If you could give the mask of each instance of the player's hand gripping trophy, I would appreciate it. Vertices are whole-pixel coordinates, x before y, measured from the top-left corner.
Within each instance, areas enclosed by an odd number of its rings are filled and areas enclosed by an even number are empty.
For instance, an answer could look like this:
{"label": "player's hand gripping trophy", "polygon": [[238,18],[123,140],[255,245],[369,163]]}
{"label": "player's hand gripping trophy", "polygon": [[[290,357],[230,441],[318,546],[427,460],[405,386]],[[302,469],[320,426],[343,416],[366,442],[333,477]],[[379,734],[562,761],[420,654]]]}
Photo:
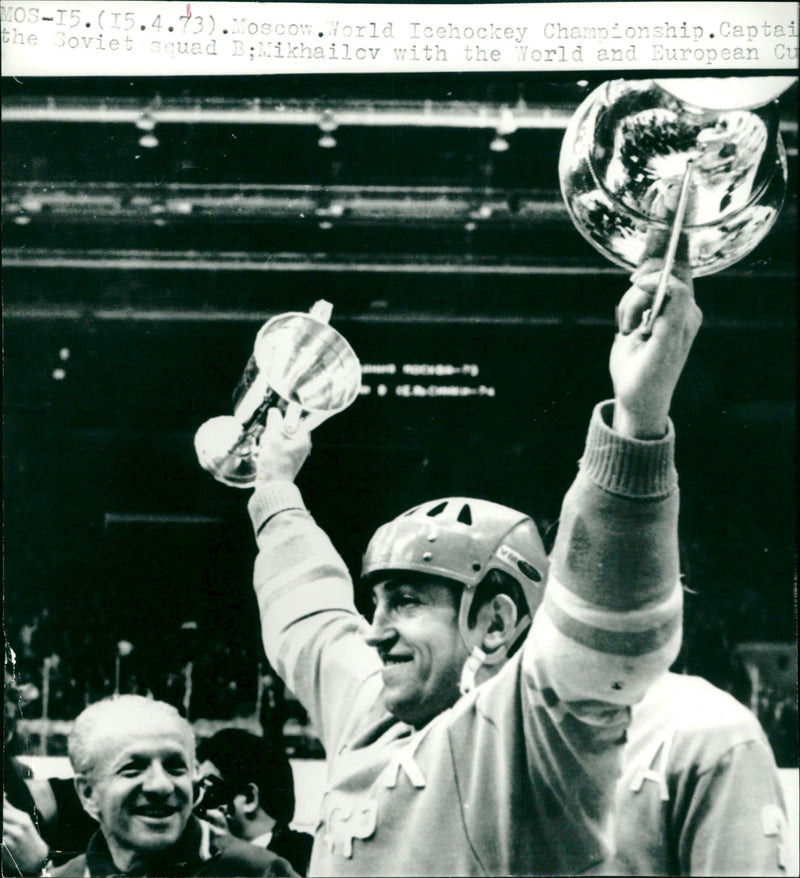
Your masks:
{"label": "player's hand gripping trophy", "polygon": [[[715,79],[616,80],[603,83],[578,107],[565,132],[558,166],[562,193],[574,225],[595,248],[616,264],[634,270],[654,254],[654,240],[678,242],[682,232],[691,276],[713,274],[741,260],[766,236],[778,216],[787,186],[786,154],[780,137],[778,96],[796,80],[790,76]],[[654,319],[659,301],[657,297],[652,310]]]}
{"label": "player's hand gripping trophy", "polygon": [[329,417],[345,409],[354,401],[360,390],[361,370],[359,360],[347,341],[328,324],[332,309],[330,303],[320,300],[306,313],[290,312],[276,316],[263,325],[256,337],[253,353],[234,393],[234,414],[212,418],[200,426],[195,435],[194,444],[200,464],[220,482],[234,487],[247,488],[255,483],[257,475],[256,459],[259,439],[264,430],[269,410],[276,407],[283,412],[283,429],[288,435],[301,428],[309,432]]}

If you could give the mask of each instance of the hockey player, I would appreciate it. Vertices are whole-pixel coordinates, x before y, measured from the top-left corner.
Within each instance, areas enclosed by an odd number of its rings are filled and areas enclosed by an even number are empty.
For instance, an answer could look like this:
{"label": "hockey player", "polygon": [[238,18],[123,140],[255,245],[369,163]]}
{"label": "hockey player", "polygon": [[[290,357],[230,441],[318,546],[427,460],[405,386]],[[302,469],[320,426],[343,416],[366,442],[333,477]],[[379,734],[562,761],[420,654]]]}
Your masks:
{"label": "hockey player", "polygon": [[785,802],[772,749],[754,713],[730,695],[700,677],[670,673],[660,677],[634,709],[624,757],[624,770],[617,793],[615,874],[693,876],[779,876],[797,874],[795,856],[788,834]]}
{"label": "hockey player", "polygon": [[618,330],[609,359],[615,400],[596,406],[579,472],[563,503],[559,533],[549,563],[532,520],[523,513],[480,500],[453,497],[424,504],[381,527],[366,548],[362,580],[374,597],[371,626],[356,611],[348,570],[326,536],[314,522],[293,482],[310,449],[307,434],[284,435],[280,411],[272,410],[260,445],[259,480],[249,503],[259,550],[254,576],[265,647],[271,664],[306,708],[327,752],[328,772],[309,875],[496,875],[577,874],[609,865],[611,808],[630,708],[675,658],[680,642],[682,595],[678,572],[677,529],[678,494],[673,459],[674,432],[668,414],[673,392],[701,320],[689,279],[670,278],[669,295],[649,334],[642,327],[644,312],[651,306],[659,272],[649,264],[618,304]]}

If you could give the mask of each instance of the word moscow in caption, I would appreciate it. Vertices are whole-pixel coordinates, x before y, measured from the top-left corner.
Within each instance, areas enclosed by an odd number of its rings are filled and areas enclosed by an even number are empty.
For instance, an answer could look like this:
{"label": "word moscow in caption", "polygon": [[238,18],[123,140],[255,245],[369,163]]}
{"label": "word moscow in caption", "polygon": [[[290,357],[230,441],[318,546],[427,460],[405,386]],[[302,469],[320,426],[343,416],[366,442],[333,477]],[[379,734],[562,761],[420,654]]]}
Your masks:
{"label": "word moscow in caption", "polygon": [[[575,4],[564,4],[563,20],[551,15],[556,4],[520,4],[512,14],[486,16],[486,7],[464,6],[464,21],[437,20],[437,7],[398,6],[396,12],[381,4],[375,21],[362,21],[363,12],[335,17],[322,5],[304,4],[303,20],[281,17],[281,4],[267,4],[274,17],[262,18],[242,14],[242,9],[258,9],[258,3],[198,3],[192,15],[192,4],[165,3],[164,12],[154,12],[155,4],[77,3],[73,8],[54,4],[0,4],[3,45],[89,55],[109,53],[156,56],[167,59],[196,56],[236,59],[236,63],[279,61],[285,68],[309,62],[344,62],[373,67],[431,62],[457,67],[461,65],[502,64],[511,69],[536,65],[575,65],[616,62],[643,67],[678,65],[693,67],[742,63],[797,66],[798,20],[786,13],[781,21],[755,19],[755,12],[742,24],[725,4],[700,4],[707,11],[702,20],[667,19],[645,24],[592,21],[592,3],[578,17],[569,13]],[[286,15],[291,16],[294,4],[287,4]]]}
{"label": "word moscow in caption", "polygon": [[256,22],[234,19],[234,33],[246,33],[250,36],[297,36],[297,27],[304,27],[300,35],[310,38],[339,40],[380,41],[381,45],[354,45],[349,42],[333,42],[321,45],[308,42],[289,42],[285,40],[261,41],[249,46],[243,40],[234,40],[234,56],[249,54],[250,61],[260,58],[323,60],[377,60],[383,52],[390,53],[395,61],[449,61],[448,50],[455,47],[417,41],[435,39],[463,44],[454,48],[461,51],[466,61],[500,61],[500,49],[485,46],[490,41],[518,44],[524,39],[528,30],[527,26],[500,25],[493,23],[470,25],[445,24],[430,25],[417,21],[406,22],[402,28],[392,21],[352,24],[336,20],[326,20],[322,29],[314,35],[312,26],[286,25],[281,28],[270,22]]}

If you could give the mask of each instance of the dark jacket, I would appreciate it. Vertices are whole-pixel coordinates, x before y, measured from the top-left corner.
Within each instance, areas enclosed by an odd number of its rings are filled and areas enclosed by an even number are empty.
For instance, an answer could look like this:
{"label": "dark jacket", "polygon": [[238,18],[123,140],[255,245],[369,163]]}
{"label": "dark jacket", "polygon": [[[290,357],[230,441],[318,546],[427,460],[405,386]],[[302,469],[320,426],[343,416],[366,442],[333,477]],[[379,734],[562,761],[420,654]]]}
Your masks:
{"label": "dark jacket", "polygon": [[80,852],[85,851],[92,836],[98,829],[98,823],[83,809],[75,787],[74,779],[49,778],[48,782],[56,803],[56,817],[51,826],[42,826],[43,836],[50,846],[52,863],[56,866],[67,862]]}
{"label": "dark jacket", "polygon": [[203,824],[195,817],[191,817],[182,836],[171,849],[149,864],[146,870],[138,869],[129,873],[121,873],[112,860],[103,834],[99,831],[92,837],[85,853],[54,869],[51,874],[60,878],[101,878],[123,875],[139,878],[154,876],[161,878],[192,878],[202,876],[225,878],[266,878],[273,876],[297,878],[297,874],[286,860],[275,854],[228,835],[216,835],[207,824]]}
{"label": "dark jacket", "polygon": [[298,873],[303,876],[307,874],[314,837],[307,833],[294,831],[284,824],[278,824],[274,827],[272,838],[266,849],[287,860]]}

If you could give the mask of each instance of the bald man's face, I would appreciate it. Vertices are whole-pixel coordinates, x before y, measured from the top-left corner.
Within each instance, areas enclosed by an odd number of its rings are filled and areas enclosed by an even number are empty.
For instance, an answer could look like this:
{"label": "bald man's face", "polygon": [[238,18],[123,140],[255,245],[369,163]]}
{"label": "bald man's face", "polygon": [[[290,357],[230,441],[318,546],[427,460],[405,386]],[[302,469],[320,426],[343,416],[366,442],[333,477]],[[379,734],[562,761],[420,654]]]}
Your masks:
{"label": "bald man's face", "polygon": [[100,825],[116,865],[126,870],[143,857],[167,850],[180,838],[191,813],[193,799],[194,743],[181,722],[171,716],[153,715],[137,729],[123,728],[105,729],[95,738],[93,766],[87,774],[77,779],[78,791],[85,809]]}

